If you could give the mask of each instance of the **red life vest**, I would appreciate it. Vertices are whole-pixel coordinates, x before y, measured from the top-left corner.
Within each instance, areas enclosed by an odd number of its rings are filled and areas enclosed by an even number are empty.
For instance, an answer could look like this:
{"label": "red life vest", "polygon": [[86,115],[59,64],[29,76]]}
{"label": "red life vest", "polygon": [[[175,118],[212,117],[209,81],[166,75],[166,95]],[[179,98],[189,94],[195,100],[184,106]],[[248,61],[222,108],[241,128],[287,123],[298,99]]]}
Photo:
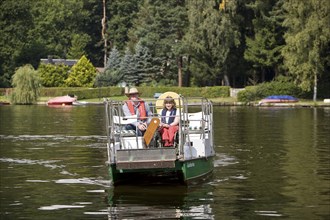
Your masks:
{"label": "red life vest", "polygon": [[[145,105],[145,102],[139,98],[138,101],[139,99],[139,104],[138,108],[139,112],[139,119],[141,120],[145,120],[147,116]],[[133,101],[126,101],[126,103],[130,112],[132,115],[136,115],[135,112],[134,106],[133,105]]]}

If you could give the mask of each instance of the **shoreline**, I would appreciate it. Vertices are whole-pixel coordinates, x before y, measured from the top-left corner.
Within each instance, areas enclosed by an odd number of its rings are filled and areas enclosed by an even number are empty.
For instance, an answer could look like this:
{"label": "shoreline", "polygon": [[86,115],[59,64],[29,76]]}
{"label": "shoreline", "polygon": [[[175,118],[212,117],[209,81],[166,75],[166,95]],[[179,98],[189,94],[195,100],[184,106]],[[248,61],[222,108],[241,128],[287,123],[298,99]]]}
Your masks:
{"label": "shoreline", "polygon": [[[303,108],[322,107],[330,107],[330,103],[324,103],[320,102],[314,103],[303,103],[305,102],[298,103],[300,102],[294,103],[265,103],[261,104],[252,102],[247,103],[239,102],[216,102],[212,101],[214,107],[215,106],[237,106],[256,107],[296,107]],[[98,102],[90,101],[92,102],[83,101],[79,102],[78,100],[77,104],[73,104],[73,106],[77,106],[96,105],[103,105],[103,102]],[[42,101],[35,103],[38,105],[47,105],[47,102],[43,101]]]}
{"label": "shoreline", "polygon": [[306,107],[310,108],[315,107],[330,107],[330,103],[324,103],[320,102],[314,103],[303,103],[305,102],[298,103],[300,102],[294,103],[262,103],[262,104],[251,102],[247,103],[239,102],[232,102],[234,103],[226,102],[213,102],[213,105],[216,106],[241,106],[260,107]]}
{"label": "shoreline", "polygon": [[[211,98],[212,99],[208,99],[213,103],[213,106],[237,106],[258,107],[291,107],[295,108],[298,107],[302,108],[323,107],[330,107],[330,102],[320,101],[315,102],[307,100],[297,101],[299,102],[281,103],[261,103],[256,101],[252,102],[239,102],[235,100],[222,100],[218,98],[215,99]],[[75,104],[74,102],[73,106],[99,105],[103,105],[104,102],[100,100],[91,100],[88,99],[84,100],[78,100]],[[0,106],[5,106],[12,105],[8,100],[0,100]],[[45,99],[41,99],[34,104],[39,105],[47,105],[47,101]]]}

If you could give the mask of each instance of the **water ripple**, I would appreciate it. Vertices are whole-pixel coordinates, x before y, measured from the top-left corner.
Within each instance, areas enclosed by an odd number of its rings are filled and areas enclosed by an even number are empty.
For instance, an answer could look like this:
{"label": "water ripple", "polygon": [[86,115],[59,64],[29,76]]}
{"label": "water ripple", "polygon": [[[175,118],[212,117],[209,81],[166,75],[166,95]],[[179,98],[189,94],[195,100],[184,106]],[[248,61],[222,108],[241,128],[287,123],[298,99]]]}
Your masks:
{"label": "water ripple", "polygon": [[40,160],[22,159],[4,158],[0,158],[0,162],[5,162],[17,164],[21,164],[36,165],[41,165],[45,167],[46,167],[53,169],[66,167],[63,165],[55,165],[51,163],[55,163],[61,161],[59,160],[44,160],[46,161]]}
{"label": "water ripple", "polygon": [[92,140],[97,139],[106,140],[107,137],[105,136],[96,135],[82,136],[76,136],[58,135],[0,135],[0,139],[4,139],[23,140],[60,140],[65,139],[65,140],[69,139],[76,140]]}
{"label": "water ripple", "polygon": [[53,205],[49,206],[44,206],[39,208],[39,210],[51,210],[66,209],[79,208],[83,208],[86,206],[78,205]]}

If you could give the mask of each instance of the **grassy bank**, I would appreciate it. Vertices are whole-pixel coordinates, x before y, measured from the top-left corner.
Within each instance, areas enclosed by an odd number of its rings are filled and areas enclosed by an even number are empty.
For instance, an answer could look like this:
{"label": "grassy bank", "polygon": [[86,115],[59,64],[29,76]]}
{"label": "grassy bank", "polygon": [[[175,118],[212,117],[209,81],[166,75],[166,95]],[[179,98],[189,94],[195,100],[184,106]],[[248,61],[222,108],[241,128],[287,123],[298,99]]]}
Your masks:
{"label": "grassy bank", "polygon": [[[330,103],[326,103],[322,100],[315,102],[311,100],[302,99],[295,103],[274,103],[259,105],[258,101],[246,103],[239,102],[238,103],[237,98],[229,97],[219,97],[215,98],[209,98],[214,104],[216,106],[247,106],[268,107],[330,107]],[[104,99],[100,98],[93,98],[89,99],[80,99],[77,101],[83,101],[89,103],[102,103]],[[47,96],[43,96],[38,99],[38,104],[46,104],[46,103],[51,97]],[[115,96],[110,98],[112,99],[122,101],[120,100],[125,100],[128,98],[125,96]],[[0,102],[6,102],[4,103],[10,102],[9,98],[6,96],[0,96]],[[151,97],[143,97],[142,95],[142,98],[147,99],[153,98]]]}

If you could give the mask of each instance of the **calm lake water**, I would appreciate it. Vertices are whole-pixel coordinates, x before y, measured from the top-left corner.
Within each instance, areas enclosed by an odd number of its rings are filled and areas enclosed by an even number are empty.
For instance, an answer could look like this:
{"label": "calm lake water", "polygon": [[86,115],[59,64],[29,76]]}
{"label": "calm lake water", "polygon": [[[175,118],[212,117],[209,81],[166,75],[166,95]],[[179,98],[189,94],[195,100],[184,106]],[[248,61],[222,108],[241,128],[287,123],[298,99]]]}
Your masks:
{"label": "calm lake water", "polygon": [[109,186],[106,162],[104,107],[100,106],[85,106],[53,107],[32,105],[34,106],[0,106],[0,219],[309,219],[330,219],[330,108],[214,107],[216,156],[213,177],[187,187],[177,185],[135,185],[133,179],[131,185],[113,188]]}

